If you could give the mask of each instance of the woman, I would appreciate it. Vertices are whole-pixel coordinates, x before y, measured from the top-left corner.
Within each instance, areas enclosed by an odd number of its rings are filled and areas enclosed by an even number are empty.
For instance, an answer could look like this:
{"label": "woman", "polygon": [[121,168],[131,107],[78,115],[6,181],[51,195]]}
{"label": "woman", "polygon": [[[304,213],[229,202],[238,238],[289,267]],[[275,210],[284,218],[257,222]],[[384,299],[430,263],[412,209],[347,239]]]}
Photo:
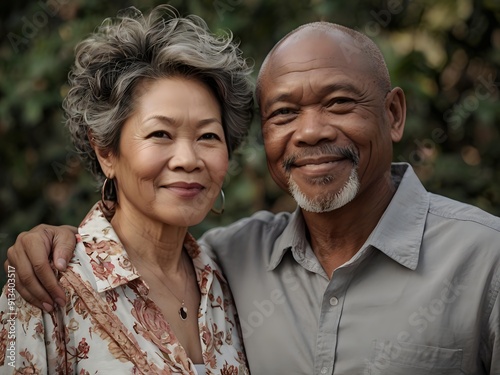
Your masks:
{"label": "woman", "polygon": [[[252,88],[249,82],[250,69],[229,36],[217,37],[211,34],[203,20],[195,16],[180,18],[172,7],[160,6],[145,17],[133,7],[114,20],[106,20],[96,32],[78,45],[75,64],[70,76],[71,88],[64,102],[67,123],[73,142],[92,172],[102,183],[102,201],[95,205],[79,227],[75,255],[66,272],[60,274],[60,282],[67,291],[66,307],[47,313],[8,293],[2,295],[0,307],[0,335],[4,356],[0,360],[1,372],[104,374],[116,373],[243,374],[248,372],[235,310],[228,287],[216,264],[201,251],[186,229],[202,221],[218,197],[228,165],[228,156],[246,134],[252,113]],[[13,315],[9,313],[9,304],[15,306],[15,326],[11,325]],[[15,358],[10,358],[9,347],[15,341]]]}

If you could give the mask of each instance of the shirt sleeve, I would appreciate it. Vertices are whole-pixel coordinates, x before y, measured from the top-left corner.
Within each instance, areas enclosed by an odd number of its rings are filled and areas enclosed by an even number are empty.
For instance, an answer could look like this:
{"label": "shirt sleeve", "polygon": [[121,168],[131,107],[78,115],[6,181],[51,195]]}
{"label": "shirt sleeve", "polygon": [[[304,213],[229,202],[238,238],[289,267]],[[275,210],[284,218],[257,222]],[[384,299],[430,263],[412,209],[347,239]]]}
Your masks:
{"label": "shirt sleeve", "polygon": [[[46,374],[55,373],[65,365],[65,349],[63,337],[57,328],[62,326],[57,323],[58,313],[49,314],[26,302],[13,288],[9,288],[7,283],[0,298],[0,374],[32,373],[37,374]],[[59,347],[59,355],[55,349]]]}
{"label": "shirt sleeve", "polygon": [[216,228],[208,231],[204,233],[200,239],[198,240],[198,244],[209,257],[217,263],[218,263],[217,255],[215,251],[214,250],[214,244],[217,237],[217,234],[221,228]]}
{"label": "shirt sleeve", "polygon": [[497,279],[496,291],[497,293],[496,298],[494,301],[493,306],[488,323],[488,330],[486,339],[488,348],[487,351],[491,358],[491,363],[489,371],[489,374],[500,374],[500,290],[500,275]]}

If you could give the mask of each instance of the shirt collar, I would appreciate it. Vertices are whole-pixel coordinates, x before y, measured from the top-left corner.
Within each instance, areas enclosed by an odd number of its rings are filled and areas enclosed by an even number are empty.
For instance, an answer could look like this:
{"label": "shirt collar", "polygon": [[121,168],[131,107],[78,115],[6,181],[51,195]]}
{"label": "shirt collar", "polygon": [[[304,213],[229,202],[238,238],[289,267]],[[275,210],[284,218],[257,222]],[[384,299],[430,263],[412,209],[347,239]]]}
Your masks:
{"label": "shirt collar", "polygon": [[394,182],[399,185],[390,203],[386,209],[377,226],[367,240],[367,244],[372,245],[400,264],[414,271],[418,264],[420,250],[428,211],[430,203],[430,197],[410,165],[406,163],[392,163],[391,175]]}
{"label": "shirt collar", "polygon": [[268,267],[268,271],[275,269],[282,260],[285,253],[293,249],[297,249],[304,250],[300,253],[304,254],[305,250],[309,245],[306,239],[306,233],[305,224],[301,210],[298,206],[295,211],[291,215],[288,223],[280,236],[275,240],[271,256]]}
{"label": "shirt collar", "polygon": [[[393,163],[391,167],[391,176],[397,189],[391,201],[376,227],[372,232],[362,249],[370,245],[376,248],[400,264],[412,270],[416,270],[429,204],[429,195],[408,163]],[[291,216],[288,224],[282,233],[276,240],[273,247],[268,270],[274,270],[281,261],[286,252],[292,250],[296,259],[306,252],[310,246],[307,241],[305,223],[300,208],[297,208]]]}
{"label": "shirt collar", "polygon": [[[92,274],[95,279],[98,292],[103,292],[125,284],[140,277],[140,275],[136,269],[131,263],[126,251],[110,223],[106,218],[103,212],[100,201],[91,210],[79,226],[77,238],[78,242],[83,242],[86,254],[89,258],[92,269]],[[211,273],[218,268],[212,259],[206,254],[200,251],[200,247],[194,238],[187,232],[184,242],[184,246],[188,254],[192,259],[196,270],[201,291],[208,290],[212,281]],[[225,279],[218,272],[217,276],[220,280],[225,282]]]}
{"label": "shirt collar", "polygon": [[112,289],[136,279],[140,276],[136,269],[131,263],[125,250],[118,237],[103,212],[100,202],[98,202],[87,215],[78,228],[78,232],[77,241],[83,243],[85,251],[91,266],[92,274],[95,280],[98,293]]}

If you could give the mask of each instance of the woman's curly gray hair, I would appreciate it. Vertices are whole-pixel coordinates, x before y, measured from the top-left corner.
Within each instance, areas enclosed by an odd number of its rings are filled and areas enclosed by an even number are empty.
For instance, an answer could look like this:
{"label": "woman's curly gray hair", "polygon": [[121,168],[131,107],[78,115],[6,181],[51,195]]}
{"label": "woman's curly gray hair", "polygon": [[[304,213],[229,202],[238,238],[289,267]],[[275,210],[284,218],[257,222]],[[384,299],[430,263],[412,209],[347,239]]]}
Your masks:
{"label": "woman's curly gray hair", "polygon": [[230,153],[239,146],[248,132],[253,113],[253,86],[250,78],[251,70],[237,45],[233,42],[231,32],[218,36],[211,33],[204,20],[194,15],[181,18],[173,7],[165,5],[155,8],[146,16],[133,7],[120,12],[115,19],[106,19],[94,33],[77,45],[75,63],[69,75],[70,89],[63,103],[66,120],[75,147],[90,170],[101,182],[105,177],[98,162],[89,138],[100,149],[118,154],[121,128],[134,111],[135,90],[142,81],[175,76],[183,76],[196,78],[208,85],[217,97],[221,107],[222,121],[228,147]]}

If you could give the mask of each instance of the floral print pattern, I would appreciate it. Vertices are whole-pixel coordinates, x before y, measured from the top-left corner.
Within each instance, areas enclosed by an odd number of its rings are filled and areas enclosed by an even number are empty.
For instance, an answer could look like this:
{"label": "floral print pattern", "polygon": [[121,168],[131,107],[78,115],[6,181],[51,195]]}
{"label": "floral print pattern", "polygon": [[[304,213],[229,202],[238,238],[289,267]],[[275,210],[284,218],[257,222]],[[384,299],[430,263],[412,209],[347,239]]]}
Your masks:
{"label": "floral print pattern", "polygon": [[[111,374],[196,374],[195,368],[156,304],[148,297],[149,289],[129,260],[127,254],[98,203],[80,224],[75,254],[66,271],[60,274],[60,282],[66,290],[67,302],[65,308],[57,308],[51,313],[44,312],[26,302],[16,293],[15,303],[16,311],[14,320],[9,312],[5,287],[0,300],[0,374],[76,374],[80,375]],[[238,320],[228,285],[213,260],[201,252],[195,240],[188,233],[184,244],[195,268],[201,295],[201,301],[198,313],[199,331],[206,374],[233,375],[243,375],[248,373]],[[8,356],[14,352],[7,350],[12,343],[8,334],[15,330],[15,359]]]}

